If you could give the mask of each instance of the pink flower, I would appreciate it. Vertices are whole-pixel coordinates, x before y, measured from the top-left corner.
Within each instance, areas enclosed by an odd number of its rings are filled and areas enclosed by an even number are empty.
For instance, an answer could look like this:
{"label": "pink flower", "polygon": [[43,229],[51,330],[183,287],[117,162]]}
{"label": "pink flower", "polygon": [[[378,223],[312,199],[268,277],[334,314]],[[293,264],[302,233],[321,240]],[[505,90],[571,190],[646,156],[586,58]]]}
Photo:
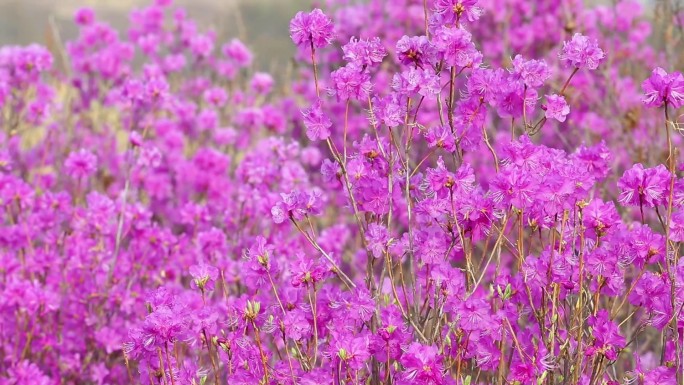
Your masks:
{"label": "pink flower", "polygon": [[444,383],[444,376],[442,364],[442,358],[438,353],[438,349],[433,346],[425,346],[417,342],[413,342],[406,350],[401,359],[401,363],[405,369],[404,377],[413,384],[431,384],[438,385]]}
{"label": "pink flower", "polygon": [[193,279],[191,282],[191,286],[194,288],[198,288],[202,291],[207,290],[212,290],[215,282],[218,276],[219,270],[215,267],[203,263],[199,263],[201,264],[191,266],[189,270],[190,274]]}
{"label": "pink flower", "polygon": [[660,165],[654,168],[645,169],[641,163],[635,165],[630,169],[625,172],[618,182],[618,187],[622,190],[618,199],[623,205],[631,205],[636,206],[645,205],[649,207],[653,207],[665,204],[669,192],[670,174],[664,165]]}
{"label": "pink flower", "polygon": [[81,148],[79,151],[73,152],[67,158],[64,165],[66,171],[72,178],[77,179],[85,178],[91,176],[96,172],[97,164],[97,157],[89,151]]}
{"label": "pink flower", "polygon": [[348,62],[360,67],[365,66],[373,66],[382,62],[383,59],[387,54],[386,50],[381,41],[378,37],[360,40],[352,37],[348,43],[342,47],[344,54],[344,59]]}
{"label": "pink flower", "polygon": [[95,16],[93,9],[85,7],[78,9],[74,17],[75,23],[84,26],[89,25],[94,22]]}
{"label": "pink flower", "polygon": [[624,337],[620,335],[619,329],[616,323],[611,320],[607,310],[601,308],[595,316],[590,316],[587,322],[592,328],[592,335],[594,338],[594,344],[586,350],[586,355],[603,354],[610,360],[615,360],[617,356],[617,351],[625,346],[626,341]]}
{"label": "pink flower", "polygon": [[443,17],[444,23],[453,24],[453,23],[465,20],[471,21],[475,21],[479,19],[483,12],[482,8],[477,6],[477,0],[437,0],[435,3],[435,12]]}
{"label": "pink flower", "polygon": [[328,271],[319,261],[302,255],[297,258],[296,264],[293,264],[292,271],[293,277],[292,275],[291,283],[293,287],[308,286],[309,284],[314,285],[324,280],[327,275]]}
{"label": "pink flower", "polygon": [[433,39],[435,46],[448,65],[452,66],[465,67],[472,66],[474,62],[481,61],[481,55],[477,50],[472,41],[472,36],[469,32],[462,28],[455,28],[443,26],[437,30]]}
{"label": "pink flower", "polygon": [[547,79],[551,76],[551,72],[548,66],[544,60],[526,60],[520,55],[516,55],[512,62],[513,68],[512,72],[523,80],[526,86],[531,87],[541,87]]}
{"label": "pink flower", "polygon": [[368,72],[352,64],[348,64],[331,73],[331,79],[333,83],[333,87],[330,91],[331,94],[336,95],[339,100],[346,100],[350,99],[365,100],[372,90],[372,86]]}
{"label": "pink flower", "polygon": [[306,128],[306,134],[309,139],[313,141],[322,140],[326,140],[330,135],[330,128],[333,124],[324,112],[323,112],[320,99],[317,99],[309,108],[302,110],[303,121]]}
{"label": "pink flower", "polygon": [[231,59],[241,67],[248,67],[251,63],[253,58],[252,54],[246,46],[238,39],[234,38],[228,43],[222,46],[222,52],[227,58]]}
{"label": "pink flower", "polygon": [[669,74],[663,69],[657,66],[653,71],[650,77],[641,84],[645,95],[643,99],[644,104],[649,107],[659,107],[666,103],[670,104],[673,108],[678,108],[684,105],[684,76],[678,72],[674,72]]}
{"label": "pink flower", "polygon": [[571,40],[563,43],[563,49],[559,56],[561,61],[567,65],[577,68],[587,68],[594,71],[605,57],[604,51],[598,47],[598,43],[595,39],[593,40],[579,33],[575,33]]}
{"label": "pink flower", "polygon": [[274,81],[270,74],[261,72],[257,72],[252,79],[251,86],[254,91],[259,94],[265,95],[269,93],[273,87]]}
{"label": "pink flower", "polygon": [[564,97],[560,95],[553,94],[551,95],[546,95],[547,104],[541,108],[545,110],[545,117],[548,119],[555,119],[560,122],[564,122],[566,120],[566,116],[569,114],[570,110],[569,106],[568,106]]}
{"label": "pink flower", "polygon": [[412,37],[404,36],[396,43],[396,53],[401,64],[408,65],[414,65],[419,68],[424,68],[432,63],[435,59],[436,50],[430,41],[424,36],[414,36]]}
{"label": "pink flower", "polygon": [[334,37],[334,26],[332,20],[318,8],[308,13],[302,12],[297,13],[290,23],[290,35],[294,43],[299,46],[306,48],[311,45],[315,48],[321,48],[331,44]]}

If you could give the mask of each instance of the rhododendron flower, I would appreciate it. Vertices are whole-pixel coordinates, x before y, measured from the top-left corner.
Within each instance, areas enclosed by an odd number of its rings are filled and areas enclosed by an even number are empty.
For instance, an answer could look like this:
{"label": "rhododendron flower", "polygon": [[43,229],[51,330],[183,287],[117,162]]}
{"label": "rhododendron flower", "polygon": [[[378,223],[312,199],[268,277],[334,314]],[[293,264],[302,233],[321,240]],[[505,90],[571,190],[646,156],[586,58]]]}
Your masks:
{"label": "rhododendron flower", "polygon": [[76,179],[86,178],[94,174],[97,169],[97,159],[95,155],[86,149],[81,149],[71,153],[65,161],[65,168],[67,173],[72,177]]}
{"label": "rhododendron flower", "polygon": [[344,54],[343,58],[348,62],[353,64],[358,67],[366,66],[370,67],[380,63],[387,54],[386,50],[380,39],[376,37],[374,38],[365,40],[352,37],[348,43],[342,47]]}
{"label": "rhododendron flower", "polygon": [[332,126],[332,122],[322,110],[321,100],[317,99],[311,106],[312,107],[303,110],[302,112],[305,128],[306,126],[306,134],[309,139],[313,141],[322,140],[326,140],[330,135],[330,127]]}
{"label": "rhododendron flower", "polygon": [[435,12],[443,17],[443,21],[448,24],[452,24],[456,22],[465,20],[473,22],[479,19],[484,11],[479,7],[477,5],[478,0],[437,0],[435,3]]}
{"label": "rhododendron flower", "polygon": [[222,47],[221,51],[226,57],[231,59],[241,67],[248,67],[251,63],[253,59],[252,53],[249,50],[239,39],[233,39],[228,43],[227,43]]}
{"label": "rhododendron flower", "polygon": [[94,22],[95,16],[93,9],[85,7],[81,8],[75,13],[74,20],[76,23],[83,26],[92,24]]}
{"label": "rhododendron flower", "polygon": [[337,96],[338,100],[347,100],[351,99],[362,100],[366,100],[371,92],[372,88],[369,73],[365,70],[352,64],[347,64],[347,65],[331,73],[331,79],[333,83],[333,87],[330,89],[330,93]]}
{"label": "rhododendron flower", "polygon": [[621,190],[619,198],[620,203],[626,205],[639,206],[644,205],[649,207],[653,207],[665,204],[668,197],[671,175],[663,165],[653,168],[645,169],[640,162],[624,173],[618,182],[618,186]]}
{"label": "rhododendron flower", "polygon": [[546,95],[547,104],[541,108],[545,109],[545,117],[548,119],[554,119],[560,122],[564,122],[566,118],[570,111],[570,109],[566,102],[564,96],[552,94],[554,95]]}
{"label": "rhododendron flower", "polygon": [[192,286],[201,290],[201,291],[208,290],[212,290],[216,281],[219,272],[217,268],[206,264],[200,264],[191,266],[189,270],[190,274],[193,278],[191,282]]}
{"label": "rhododendron flower", "polygon": [[669,224],[670,228],[670,239],[676,242],[684,242],[684,211],[680,211],[675,212],[672,216],[671,223]]}
{"label": "rhododendron flower", "polygon": [[594,342],[593,346],[589,347],[586,352],[587,355],[603,354],[610,360],[615,360],[617,356],[618,350],[624,348],[626,342],[624,337],[620,335],[618,327],[614,322],[610,320],[610,316],[607,310],[601,308],[595,316],[590,316],[587,322],[592,328],[592,335],[594,338]]}
{"label": "rhododendron flower", "polygon": [[444,383],[444,377],[441,357],[438,353],[438,349],[433,346],[426,346],[416,342],[412,342],[405,351],[401,359],[402,366],[406,369],[404,375],[406,380],[416,384],[422,384],[426,385],[431,384],[438,385]]}
{"label": "rhododendron flower", "polygon": [[438,126],[440,125],[432,127],[425,132],[425,137],[427,142],[430,147],[442,148],[448,152],[452,152],[456,150],[456,141],[451,131],[449,126]]}
{"label": "rhododendron flower", "polygon": [[339,362],[347,367],[357,370],[362,367],[370,356],[369,349],[368,350],[369,342],[368,337],[363,335],[359,336],[355,336],[344,333],[336,333],[333,337],[330,345],[331,349],[330,354],[333,358],[335,362]]}
{"label": "rhododendron flower", "polygon": [[291,284],[295,287],[314,285],[324,280],[328,273],[328,269],[319,261],[312,258],[309,258],[301,254],[297,259],[297,263],[292,270],[292,275]]}
{"label": "rhododendron flower", "polygon": [[545,61],[541,60],[526,60],[520,55],[516,55],[512,62],[513,68],[511,72],[518,76],[522,79],[526,86],[531,87],[539,87],[543,85],[545,81],[549,79],[551,75],[551,71]]}
{"label": "rhododendron flower", "polygon": [[472,42],[472,37],[469,32],[462,28],[454,28],[446,26],[442,26],[436,33],[433,39],[433,42],[440,55],[445,61],[450,66],[466,67],[471,66],[478,61],[480,55]]}
{"label": "rhododendron flower", "polygon": [[334,37],[334,26],[332,20],[317,8],[309,12],[298,12],[290,22],[290,35],[294,43],[298,46],[308,48],[311,44],[315,48],[322,48],[330,44]]}
{"label": "rhododendron flower", "polygon": [[270,74],[261,72],[257,72],[252,79],[251,84],[252,89],[256,92],[264,95],[270,93],[273,87],[274,81]]}
{"label": "rhododendron flower", "polygon": [[37,385],[50,385],[53,383],[50,378],[43,373],[38,366],[28,360],[23,360],[9,368],[7,374],[7,385],[14,384],[24,384],[29,383]]}
{"label": "rhododendron flower", "polygon": [[[57,58],[41,45],[0,47],[0,385],[38,384],[269,385],[370,385],[561,384],[676,384],[684,323],[684,260],[678,251],[684,239],[684,166],[680,151],[668,152],[666,144],[681,146],[676,108],[684,107],[684,77],[648,65],[673,57],[677,50],[656,42],[663,18],[652,18],[633,0],[590,6],[575,0],[559,8],[557,0],[324,1],[327,11],[298,12],[289,23],[297,54],[274,74],[259,72],[268,65],[237,39],[227,38],[168,0],[153,0],[131,12],[128,31],[119,31],[89,9],[79,10],[73,19],[77,30]],[[614,54],[609,62],[597,42],[604,42]],[[572,101],[573,124],[556,124],[567,119]]]}
{"label": "rhododendron flower", "polygon": [[653,71],[650,77],[642,83],[644,94],[643,102],[649,107],[659,107],[666,103],[675,108],[678,108],[684,105],[684,76],[678,72],[674,72],[669,74],[663,69],[657,66]]}
{"label": "rhododendron flower", "polygon": [[594,71],[606,56],[602,49],[598,47],[597,41],[590,38],[579,33],[575,33],[570,41],[564,42],[562,51],[559,56],[561,61],[567,65],[577,68],[586,68]]}
{"label": "rhododendron flower", "polygon": [[411,37],[407,36],[403,36],[396,44],[396,53],[401,63],[405,65],[413,65],[416,67],[424,69],[430,65],[435,60],[436,50],[432,43],[424,36],[415,36]]}
{"label": "rhododendron flower", "polygon": [[228,95],[224,89],[220,87],[213,87],[203,92],[203,97],[206,102],[216,107],[220,107],[224,106],[228,99]]}
{"label": "rhododendron flower", "polygon": [[382,226],[375,224],[371,224],[366,232],[366,236],[369,247],[372,253],[375,258],[383,258],[385,253],[389,246],[390,237],[388,232],[386,228]]}

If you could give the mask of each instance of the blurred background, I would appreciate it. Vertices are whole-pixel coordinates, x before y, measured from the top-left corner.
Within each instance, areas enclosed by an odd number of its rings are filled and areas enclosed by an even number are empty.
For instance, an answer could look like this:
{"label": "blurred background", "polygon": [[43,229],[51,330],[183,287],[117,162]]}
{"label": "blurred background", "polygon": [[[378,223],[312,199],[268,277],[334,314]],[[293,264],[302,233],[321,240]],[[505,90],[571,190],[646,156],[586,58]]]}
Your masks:
{"label": "blurred background", "polygon": [[[261,70],[270,70],[291,58],[294,48],[288,36],[289,19],[299,10],[310,9],[311,0],[174,0],[174,4],[183,6],[201,27],[212,27],[224,41],[226,37],[238,36],[248,44],[255,54],[255,62]],[[85,6],[94,8],[99,19],[107,22],[120,31],[124,31],[128,26],[128,13],[133,9],[150,4],[152,0],[0,0],[0,45],[11,44],[45,43],[50,40],[51,22],[56,27],[63,41],[70,40],[76,35],[77,31],[72,21],[73,14],[79,8]],[[651,9],[659,0],[639,0]],[[613,0],[584,0],[589,3],[605,3]]]}
{"label": "blurred background", "polygon": [[[294,48],[288,34],[289,21],[296,11],[310,8],[311,0],[174,0],[173,4],[185,7],[189,16],[196,20],[201,28],[211,27],[221,36],[228,37],[232,36],[239,37],[248,44],[255,54],[255,61],[262,69],[267,70],[289,59],[292,55]],[[97,18],[108,23],[123,32],[128,26],[128,13],[133,9],[151,4],[153,0],[0,0],[0,45],[13,44],[45,43],[49,39],[51,28],[51,20],[59,31],[63,41],[69,40],[76,36],[77,30],[72,21],[75,12],[79,7],[87,6],[95,9]]]}

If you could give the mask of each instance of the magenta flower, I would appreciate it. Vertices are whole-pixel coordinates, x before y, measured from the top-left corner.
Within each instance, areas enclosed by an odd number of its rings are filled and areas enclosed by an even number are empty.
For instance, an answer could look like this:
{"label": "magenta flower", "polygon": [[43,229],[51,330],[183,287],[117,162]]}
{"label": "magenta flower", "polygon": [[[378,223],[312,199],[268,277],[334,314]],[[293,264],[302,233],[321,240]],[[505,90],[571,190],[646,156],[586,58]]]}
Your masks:
{"label": "magenta flower", "polygon": [[677,211],[672,215],[672,219],[670,225],[669,223],[670,229],[670,240],[677,242],[684,242],[684,211]]}
{"label": "magenta flower", "polygon": [[228,97],[227,93],[223,88],[219,87],[212,87],[203,92],[203,97],[204,101],[211,105],[215,107],[220,107],[224,106],[227,101]]}
{"label": "magenta flower", "polygon": [[644,104],[649,107],[659,107],[666,103],[677,109],[684,104],[684,76],[678,72],[674,72],[669,74],[663,69],[657,66],[653,71],[650,77],[641,84],[645,95],[643,99]]}
{"label": "magenta flower", "polygon": [[344,54],[343,58],[348,62],[360,67],[366,66],[371,67],[382,62],[383,59],[387,54],[386,50],[381,41],[378,37],[370,39],[359,39],[352,37],[348,43],[342,47]]}
{"label": "magenta flower", "polygon": [[306,338],[310,336],[312,332],[312,327],[307,320],[305,315],[303,311],[299,310],[295,310],[287,313],[284,318],[283,321],[286,335],[296,341]]}
{"label": "magenta flower", "polygon": [[625,338],[621,336],[617,324],[610,320],[610,316],[607,310],[601,308],[595,316],[590,316],[587,322],[592,328],[592,335],[594,338],[594,344],[586,350],[586,355],[604,354],[610,360],[615,360],[617,356],[618,350],[624,348],[626,343]]}
{"label": "magenta flower", "polygon": [[301,255],[297,258],[297,262],[293,265],[291,283],[293,287],[298,287],[312,285],[314,286],[325,279],[328,273],[328,269],[317,260]]}
{"label": "magenta flower", "polygon": [[257,72],[252,79],[251,84],[250,82],[252,88],[256,93],[260,94],[265,95],[271,92],[274,82],[273,78],[270,74],[261,72]]}
{"label": "magenta flower", "polygon": [[668,197],[670,180],[671,175],[664,165],[659,165],[654,168],[644,169],[643,165],[638,163],[624,173],[618,182],[618,186],[621,191],[618,201],[624,205],[638,206],[643,205],[653,207],[665,204]]}
{"label": "magenta flower", "polygon": [[215,267],[203,263],[199,263],[201,264],[191,266],[189,270],[190,274],[192,278],[191,285],[193,288],[197,288],[202,291],[207,290],[212,290],[218,276],[219,270]]}
{"label": "magenta flower", "polygon": [[560,95],[553,94],[551,95],[546,95],[547,104],[541,108],[545,110],[545,117],[548,119],[554,119],[560,122],[564,122],[566,118],[570,111],[570,107],[568,106],[564,97]]}
{"label": "magenta flower", "polygon": [[368,246],[372,253],[375,258],[383,258],[388,248],[390,240],[390,236],[386,227],[376,224],[370,224],[365,234],[367,240]]}
{"label": "magenta flower", "polygon": [[433,39],[434,44],[440,55],[449,66],[467,67],[471,66],[481,58],[481,54],[477,50],[472,41],[472,36],[469,32],[462,28],[454,28],[446,26],[442,26],[437,31]]}
{"label": "magenta flower", "polygon": [[438,349],[433,346],[426,346],[414,341],[405,351],[401,359],[402,364],[405,369],[404,376],[406,380],[414,384],[431,385],[439,385],[444,383],[444,376],[442,364],[442,358],[438,353]]}
{"label": "magenta flower", "polygon": [[596,40],[591,40],[590,38],[579,33],[575,33],[570,41],[564,42],[562,51],[559,55],[561,61],[567,65],[577,68],[586,68],[594,71],[605,57],[604,51],[598,47],[598,44]]}
{"label": "magenta flower", "polygon": [[429,147],[433,147],[442,148],[448,152],[452,152],[456,150],[456,141],[448,125],[440,126],[442,125],[437,125],[432,127],[425,132],[425,138],[427,142]]}
{"label": "magenta flower", "polygon": [[399,103],[400,96],[395,93],[381,98],[375,96],[372,101],[374,118],[380,123],[392,127],[396,127],[403,124],[405,113],[405,106]]}
{"label": "magenta flower", "polygon": [[594,198],[584,209],[583,214],[583,222],[586,227],[594,230],[598,236],[602,236],[611,228],[620,222],[620,218],[613,202],[603,202],[602,200]]}
{"label": "magenta flower", "polygon": [[68,175],[75,179],[87,178],[95,173],[97,169],[97,159],[95,155],[86,149],[79,149],[81,150],[70,153],[64,164],[65,169]]}
{"label": "magenta flower", "polygon": [[367,99],[372,90],[372,86],[369,73],[365,70],[352,64],[348,64],[331,73],[330,76],[334,86],[330,89],[330,94],[337,96],[338,100],[348,100],[350,99],[363,100]]}
{"label": "magenta flower", "polygon": [[381,323],[376,334],[371,339],[370,351],[380,362],[386,362],[388,358],[394,360],[399,359],[403,353],[402,347],[410,337],[410,335],[399,311],[394,307],[387,307],[382,310],[380,319]]}
{"label": "magenta flower", "polygon": [[478,20],[483,13],[482,8],[478,7],[477,4],[478,0],[437,0],[435,3],[435,12],[443,17],[443,22],[447,24],[459,23],[457,22],[465,20],[472,22]]}
{"label": "magenta flower", "polygon": [[306,136],[312,141],[325,140],[331,135],[330,129],[332,122],[323,111],[320,98],[316,100],[309,108],[302,110],[303,121],[306,128]]}
{"label": "magenta flower", "polygon": [[333,358],[335,362],[339,362],[347,367],[358,370],[365,364],[366,360],[370,358],[369,345],[370,342],[368,336],[361,334],[360,336],[356,336],[346,333],[335,333],[332,337],[330,354]]}
{"label": "magenta flower", "polygon": [[92,24],[95,20],[95,16],[94,12],[92,8],[85,7],[77,10],[74,17],[74,20],[78,25],[85,26]]}
{"label": "magenta flower", "polygon": [[290,22],[290,35],[293,41],[297,46],[307,48],[311,45],[315,48],[322,48],[328,45],[333,41],[334,35],[334,26],[332,20],[318,8],[310,12],[298,12]]}
{"label": "magenta flower", "polygon": [[[38,366],[28,360],[24,360],[17,363],[12,367],[8,368],[6,385],[22,384],[49,385],[55,383],[51,379],[42,372]],[[0,383],[4,383],[0,378]]]}
{"label": "magenta flower", "polygon": [[234,38],[230,42],[223,45],[222,49],[222,53],[228,58],[232,60],[240,66],[243,67],[248,67],[251,63],[253,59],[253,55],[245,45],[238,39]]}
{"label": "magenta flower", "polygon": [[424,36],[414,36],[412,37],[404,36],[396,43],[396,53],[401,64],[408,65],[414,65],[419,68],[424,68],[430,65],[435,60],[436,50],[430,41]]}
{"label": "magenta flower", "polygon": [[544,60],[526,60],[520,55],[516,55],[512,62],[513,68],[512,73],[518,76],[522,79],[526,86],[531,87],[541,87],[544,83],[551,76],[551,72],[547,64]]}
{"label": "magenta flower", "polygon": [[294,220],[300,220],[309,215],[318,215],[321,211],[321,193],[317,190],[309,192],[299,191],[293,191],[288,194],[281,193],[281,201],[272,207],[271,211],[272,217],[275,223],[281,223],[290,218]]}

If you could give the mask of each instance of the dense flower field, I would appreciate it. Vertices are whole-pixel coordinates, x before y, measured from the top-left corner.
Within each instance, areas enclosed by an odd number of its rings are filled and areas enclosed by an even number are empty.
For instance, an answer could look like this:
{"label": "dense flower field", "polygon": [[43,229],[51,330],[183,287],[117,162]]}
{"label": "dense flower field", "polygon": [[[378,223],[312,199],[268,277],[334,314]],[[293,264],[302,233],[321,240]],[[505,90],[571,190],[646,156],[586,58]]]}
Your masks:
{"label": "dense flower field", "polygon": [[165,0],[132,12],[125,37],[84,7],[74,16],[80,35],[52,52],[40,45],[0,47],[0,385],[138,384],[153,385],[253,384],[596,385],[682,383],[684,316],[684,167],[678,109],[684,104],[684,76],[675,71],[679,62],[677,39],[684,37],[678,14],[659,7],[660,26],[632,0],[587,8],[580,0],[331,0],[292,16],[289,33],[298,50],[294,64],[271,75],[253,70],[257,59],[239,39],[223,41]]}

